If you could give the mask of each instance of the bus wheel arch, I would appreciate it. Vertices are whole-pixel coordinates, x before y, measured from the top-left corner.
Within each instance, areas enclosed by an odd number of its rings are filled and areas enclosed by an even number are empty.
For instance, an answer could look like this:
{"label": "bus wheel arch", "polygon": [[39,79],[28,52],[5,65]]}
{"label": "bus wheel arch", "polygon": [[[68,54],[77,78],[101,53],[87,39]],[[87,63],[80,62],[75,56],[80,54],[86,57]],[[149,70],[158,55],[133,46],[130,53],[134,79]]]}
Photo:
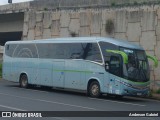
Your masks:
{"label": "bus wheel arch", "polygon": [[26,73],[21,73],[19,79],[19,81],[20,87],[25,88],[29,87],[28,86],[28,77]]}
{"label": "bus wheel arch", "polygon": [[101,93],[100,90],[100,86],[99,81],[95,79],[91,79],[91,81],[90,79],[87,85],[87,95],[91,96],[89,97],[94,97],[95,98],[100,97]]}

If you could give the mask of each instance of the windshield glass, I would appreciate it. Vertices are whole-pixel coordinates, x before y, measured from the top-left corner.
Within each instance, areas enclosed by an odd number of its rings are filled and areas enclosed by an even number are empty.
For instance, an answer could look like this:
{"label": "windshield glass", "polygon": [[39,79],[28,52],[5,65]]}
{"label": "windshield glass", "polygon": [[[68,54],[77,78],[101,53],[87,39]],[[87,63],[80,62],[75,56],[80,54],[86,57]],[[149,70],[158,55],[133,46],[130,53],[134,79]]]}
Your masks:
{"label": "windshield glass", "polygon": [[125,64],[124,67],[123,71],[124,75],[124,77],[128,78],[130,80],[137,82],[144,82],[149,80],[149,68],[148,61],[146,56],[145,51],[141,50],[134,50],[126,48],[120,48],[121,51],[125,52],[128,56],[128,64]]}
{"label": "windshield glass", "polygon": [[[139,50],[127,48],[121,47],[118,46],[110,43],[104,42],[99,42],[105,63],[105,67],[106,71],[117,76],[124,77],[126,79],[137,82],[144,82],[149,81],[150,74],[149,73],[149,69],[148,60],[147,58],[144,50]],[[119,56],[119,57],[121,56],[120,54],[116,54],[112,52],[108,52],[105,50],[119,50],[126,53],[128,57],[128,63],[126,64],[125,65],[123,60],[123,62],[119,62],[120,60],[111,59],[112,57],[115,58]],[[122,74],[118,74],[121,72],[122,72]],[[119,72],[116,72],[117,71]]]}

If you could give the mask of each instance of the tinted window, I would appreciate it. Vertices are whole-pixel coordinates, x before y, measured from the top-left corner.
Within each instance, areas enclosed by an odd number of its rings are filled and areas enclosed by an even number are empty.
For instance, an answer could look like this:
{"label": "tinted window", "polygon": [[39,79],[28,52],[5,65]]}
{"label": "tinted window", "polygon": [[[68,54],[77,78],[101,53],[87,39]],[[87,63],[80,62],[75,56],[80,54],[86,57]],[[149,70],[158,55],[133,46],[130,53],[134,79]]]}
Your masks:
{"label": "tinted window", "polygon": [[18,44],[15,49],[13,55],[13,57],[22,58],[37,58],[38,56],[36,46],[33,44]]}
{"label": "tinted window", "polygon": [[99,49],[98,44],[94,43],[88,43],[85,48],[85,52],[83,56],[86,60],[89,60],[98,62],[102,62],[101,54]]}
{"label": "tinted window", "polygon": [[54,53],[55,56],[52,58],[57,59],[66,59],[66,52],[68,52],[68,50],[66,44],[60,43],[62,44],[55,44],[55,53],[54,51],[55,55]]}
{"label": "tinted window", "polygon": [[[54,43],[38,43],[40,44],[36,44],[36,46],[33,44],[20,44],[12,46],[6,46],[6,54],[8,54],[11,56],[13,53],[13,57],[31,58],[38,58],[59,59],[83,59],[95,61],[100,62],[102,62],[101,56],[98,45],[95,43]],[[37,54],[37,50],[38,48],[38,52]],[[37,45],[37,49],[36,47]],[[14,50],[14,54],[13,52]]]}
{"label": "tinted window", "polygon": [[141,50],[138,51],[137,49],[136,53],[139,60],[146,60],[146,56],[144,51],[139,51]]}
{"label": "tinted window", "polygon": [[5,54],[8,56],[12,57],[14,51],[16,47],[16,45],[14,44],[9,44],[11,45],[6,45],[5,48]]}
{"label": "tinted window", "polygon": [[[41,44],[36,44],[38,49],[39,58],[54,58],[54,57],[56,53],[55,49],[56,51],[56,45],[55,44],[45,43],[46,44],[39,43]],[[59,53],[58,52],[58,54],[59,54]]]}
{"label": "tinted window", "polygon": [[67,44],[67,48],[69,48],[68,54],[68,58],[73,59],[83,59],[84,50],[86,46],[86,44],[82,43],[72,43],[68,45]]}
{"label": "tinted window", "polygon": [[115,45],[110,43],[104,42],[99,42],[99,44],[101,48],[103,56],[104,56],[104,60],[109,62],[110,60],[111,55],[113,55],[113,53],[106,52],[106,50],[118,50],[119,49],[118,46]]}
{"label": "tinted window", "polygon": [[82,54],[84,53],[83,46],[85,47],[86,46],[80,43],[58,43],[52,44],[54,43],[49,43],[47,44],[37,44],[37,46],[39,53],[39,57],[42,58],[60,59],[82,59]]}

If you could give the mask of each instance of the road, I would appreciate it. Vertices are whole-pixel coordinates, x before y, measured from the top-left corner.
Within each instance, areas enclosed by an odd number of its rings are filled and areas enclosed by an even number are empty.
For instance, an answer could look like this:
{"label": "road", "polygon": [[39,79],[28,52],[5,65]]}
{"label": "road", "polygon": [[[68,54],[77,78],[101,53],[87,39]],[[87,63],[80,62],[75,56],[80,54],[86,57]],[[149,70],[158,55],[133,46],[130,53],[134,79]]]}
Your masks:
{"label": "road", "polygon": [[[73,92],[67,92],[60,90],[49,89],[49,88],[32,87],[28,89],[20,88],[17,83],[15,83],[3,80],[0,80],[0,111],[160,111],[160,101],[156,100],[140,98],[129,97],[125,97],[122,99],[117,99],[112,97],[108,97],[104,96],[100,98],[91,98],[86,96],[85,94]],[[97,120],[103,119],[101,120],[112,119],[126,120],[130,119],[133,120],[137,119],[137,116],[136,118],[128,117],[123,118],[113,117],[103,117],[99,118],[95,117],[76,117],[78,118],[72,117],[53,117],[51,118],[41,118],[40,120],[42,119],[47,120],[45,119],[52,120],[85,120],[83,119],[92,120]],[[139,119],[146,120],[144,119],[151,120],[157,120],[160,118],[156,117],[138,117],[138,120]],[[0,118],[0,120],[5,120],[8,118]],[[9,118],[14,120],[17,118]],[[27,120],[30,118],[23,118]],[[39,120],[39,118],[36,119]]]}

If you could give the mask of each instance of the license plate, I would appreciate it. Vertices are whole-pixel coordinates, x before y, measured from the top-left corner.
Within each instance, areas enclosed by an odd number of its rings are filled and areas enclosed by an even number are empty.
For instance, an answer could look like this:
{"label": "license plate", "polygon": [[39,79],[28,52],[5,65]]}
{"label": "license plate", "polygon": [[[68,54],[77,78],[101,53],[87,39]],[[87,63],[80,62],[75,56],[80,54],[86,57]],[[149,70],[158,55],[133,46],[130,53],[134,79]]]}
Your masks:
{"label": "license plate", "polygon": [[141,96],[143,94],[141,93],[137,93],[138,96]]}

